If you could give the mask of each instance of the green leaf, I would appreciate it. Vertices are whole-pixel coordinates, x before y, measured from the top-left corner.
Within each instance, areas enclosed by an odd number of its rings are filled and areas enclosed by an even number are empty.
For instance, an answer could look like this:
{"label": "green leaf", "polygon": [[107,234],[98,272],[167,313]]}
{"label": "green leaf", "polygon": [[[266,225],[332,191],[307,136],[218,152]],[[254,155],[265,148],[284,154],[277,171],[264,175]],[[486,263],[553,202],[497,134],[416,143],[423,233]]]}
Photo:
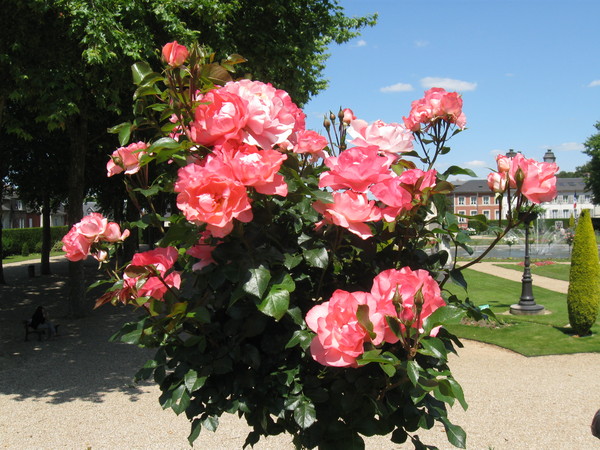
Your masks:
{"label": "green leaf", "polygon": [[143,330],[144,329],[140,328],[125,334],[121,337],[121,341],[126,343],[133,344],[138,344],[141,337],[143,333]]}
{"label": "green leaf", "polygon": [[298,254],[287,254],[287,252],[284,256],[284,267],[286,267],[286,269],[290,270],[297,266],[302,260],[302,256]]}
{"label": "green leaf", "polygon": [[308,348],[312,339],[315,335],[309,330],[296,330],[288,342],[285,347],[287,349],[299,345],[304,349]]}
{"label": "green leaf", "polygon": [[465,411],[466,409],[467,411],[468,405],[466,401],[465,402],[464,394],[463,390],[459,383],[454,379],[452,378],[448,378],[447,380],[453,392],[454,396],[459,402]]}
{"label": "green leaf", "polygon": [[153,72],[152,68],[148,63],[144,62],[138,62],[132,65],[132,70],[133,80],[136,85],[140,85],[143,79],[149,74]]}
{"label": "green leaf", "polygon": [[262,265],[257,268],[253,268],[249,269],[246,275],[246,281],[243,285],[243,290],[247,293],[255,296],[261,299],[267,288],[271,277],[271,272],[264,266]]}
{"label": "green leaf", "polygon": [[454,166],[450,166],[443,174],[443,177],[447,177],[450,175],[465,175],[476,178],[478,174],[474,173],[471,169],[462,168],[458,166],[452,165]]}
{"label": "green leaf", "polygon": [[420,367],[416,361],[412,360],[411,360],[407,362],[407,375],[410,380],[414,386],[417,386],[418,381],[419,377]]}
{"label": "green leaf", "polygon": [[202,428],[201,421],[198,419],[194,419],[192,422],[191,431],[187,438],[190,445],[192,447],[193,443],[198,437],[200,433]]}
{"label": "green leaf", "polygon": [[429,335],[432,329],[437,326],[447,324],[447,323],[464,315],[465,314],[463,309],[453,306],[444,306],[437,309],[429,316],[423,321],[423,335]]}
{"label": "green leaf", "polygon": [[286,290],[272,289],[263,301],[258,305],[258,309],[265,314],[274,318],[278,321],[285,315],[289,307],[290,293]]}
{"label": "green leaf", "polygon": [[457,269],[453,269],[455,270],[451,270],[449,274],[450,276],[451,281],[467,290],[467,283],[462,272],[463,271],[461,271]]}
{"label": "green leaf", "polygon": [[206,376],[198,377],[198,373],[195,370],[191,369],[184,375],[184,384],[189,393],[192,393],[203,386],[207,378]]}
{"label": "green leaf", "polygon": [[441,417],[440,419],[444,425],[444,426],[448,440],[451,444],[458,448],[466,448],[466,434],[464,430],[459,426],[453,424],[445,417]]}
{"label": "green leaf", "polygon": [[444,345],[443,341],[437,338],[430,337],[422,340],[421,341],[423,348],[419,349],[419,353],[437,358],[445,362],[447,359],[447,351]]}
{"label": "green leaf", "polygon": [[328,265],[329,259],[328,254],[326,248],[322,247],[321,248],[317,248],[303,251],[304,257],[308,264],[314,267],[325,269]]}
{"label": "green leaf", "polygon": [[214,416],[208,416],[206,419],[202,420],[202,426],[208,430],[214,432],[217,430],[219,423],[218,417],[213,415]]}
{"label": "green leaf", "polygon": [[304,400],[294,411],[294,419],[297,424],[303,429],[310,427],[316,420],[316,411],[314,405],[308,399],[304,398]]}
{"label": "green leaf", "polygon": [[164,149],[176,149],[181,148],[181,144],[173,139],[168,137],[164,137],[159,139],[151,144],[147,151],[149,152],[158,152]]}
{"label": "green leaf", "polygon": [[321,202],[326,204],[333,203],[333,198],[331,193],[326,191],[320,190],[313,190],[312,192],[311,190],[312,197]]}
{"label": "green leaf", "polygon": [[356,316],[360,325],[362,325],[368,332],[369,336],[372,340],[376,338],[376,333],[373,332],[374,327],[369,317],[369,309],[368,305],[362,304],[358,306]]}

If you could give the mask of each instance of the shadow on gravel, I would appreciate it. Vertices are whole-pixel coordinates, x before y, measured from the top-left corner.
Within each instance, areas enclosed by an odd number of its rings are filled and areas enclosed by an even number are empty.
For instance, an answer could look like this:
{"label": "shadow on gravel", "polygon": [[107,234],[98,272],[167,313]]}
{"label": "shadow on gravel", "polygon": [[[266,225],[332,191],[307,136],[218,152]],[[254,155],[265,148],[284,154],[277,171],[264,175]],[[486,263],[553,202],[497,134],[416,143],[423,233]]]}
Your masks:
{"label": "shadow on gravel", "polygon": [[[30,398],[36,398],[43,402],[60,403],[75,401],[102,402],[105,395],[110,392],[121,392],[134,402],[143,391],[144,385],[134,385],[132,377],[152,353],[134,346],[107,341],[121,326],[136,314],[129,308],[106,305],[82,319],[67,319],[66,287],[67,264],[63,261],[51,263],[53,274],[28,278],[26,266],[5,267],[5,274],[9,286],[0,286],[0,395],[7,395],[18,401]],[[38,341],[37,336],[31,335],[26,343],[22,320],[30,317],[37,305],[45,305],[54,323],[60,323],[59,336],[51,340]],[[95,261],[86,262],[86,282],[91,283],[97,275]],[[92,293],[88,299],[92,305],[96,297]]]}

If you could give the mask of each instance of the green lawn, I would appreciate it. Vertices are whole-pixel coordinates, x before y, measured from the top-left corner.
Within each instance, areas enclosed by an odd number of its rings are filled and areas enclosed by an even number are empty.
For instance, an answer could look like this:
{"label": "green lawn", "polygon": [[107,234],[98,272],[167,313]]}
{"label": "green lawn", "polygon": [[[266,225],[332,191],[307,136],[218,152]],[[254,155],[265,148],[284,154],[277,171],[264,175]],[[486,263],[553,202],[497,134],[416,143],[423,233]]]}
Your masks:
{"label": "green lawn", "polygon": [[[32,253],[27,256],[17,255],[12,255],[5,258],[2,261],[3,264],[18,262],[27,261],[31,260],[33,262],[39,262],[41,258],[41,253]],[[57,251],[55,252],[51,252],[50,256],[56,256],[63,255],[66,253],[61,251]]]}
{"label": "green lawn", "polygon": [[[456,323],[448,326],[449,330],[460,337],[497,345],[528,356],[589,352],[600,352],[600,320],[592,327],[592,336],[580,337],[572,335],[568,326],[569,322],[565,295],[534,286],[533,291],[536,303],[543,305],[550,314],[529,316],[507,314],[511,304],[518,303],[521,292],[521,283],[507,280],[466,269],[465,276],[468,283],[468,296],[477,306],[488,305],[502,323],[497,327]],[[448,290],[463,298],[467,295],[461,287],[454,285],[445,285]]]}
{"label": "green lawn", "polygon": [[[530,269],[533,276],[538,275],[542,276],[561,280],[565,281],[569,281],[570,264],[554,264],[550,265],[538,266],[532,263],[530,266]],[[497,266],[523,272],[524,268],[523,266],[518,264],[514,264],[498,263]]]}

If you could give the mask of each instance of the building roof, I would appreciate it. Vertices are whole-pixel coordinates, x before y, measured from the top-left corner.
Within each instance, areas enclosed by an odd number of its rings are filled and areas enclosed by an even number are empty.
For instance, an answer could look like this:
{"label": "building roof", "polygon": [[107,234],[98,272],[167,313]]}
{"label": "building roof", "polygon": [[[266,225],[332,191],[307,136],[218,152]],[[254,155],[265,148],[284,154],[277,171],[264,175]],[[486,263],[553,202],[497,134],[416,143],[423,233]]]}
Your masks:
{"label": "building roof", "polygon": [[[459,185],[455,185],[454,194],[492,194],[492,192],[488,186],[487,180],[483,179],[467,180]],[[585,188],[585,178],[557,178],[557,193],[571,193],[575,192],[583,194],[590,193],[590,191]]]}
{"label": "building roof", "polygon": [[475,180],[469,180],[456,187],[454,191],[455,194],[461,194],[478,193],[493,194],[489,187],[486,180],[481,180],[477,179]]}

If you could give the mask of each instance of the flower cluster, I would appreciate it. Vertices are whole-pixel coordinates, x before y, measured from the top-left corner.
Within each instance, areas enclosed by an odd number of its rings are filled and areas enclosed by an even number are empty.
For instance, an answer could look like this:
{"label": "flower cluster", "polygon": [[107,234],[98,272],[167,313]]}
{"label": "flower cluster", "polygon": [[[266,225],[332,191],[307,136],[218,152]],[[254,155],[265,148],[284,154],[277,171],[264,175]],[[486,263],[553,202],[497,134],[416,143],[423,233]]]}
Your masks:
{"label": "flower cluster", "polygon": [[[389,269],[380,273],[374,278],[371,292],[349,292],[342,290],[336,290],[328,301],[315,306],[306,314],[307,326],[317,334],[311,343],[311,352],[314,359],[323,365],[339,367],[357,367],[357,358],[364,353],[364,343],[369,342],[376,346],[385,342],[394,344],[401,339],[405,342],[410,337],[405,334],[411,328],[421,329],[424,320],[445,303],[440,294],[440,288],[426,270],[412,270],[406,266],[402,270]],[[388,324],[388,320],[398,321],[400,332],[395,332]],[[366,320],[359,318],[359,309],[366,306]]]}
{"label": "flower cluster", "polygon": [[62,249],[66,252],[66,257],[72,261],[78,261],[86,258],[91,253],[99,261],[105,261],[108,257],[107,251],[97,244],[104,242],[114,243],[125,240],[130,234],[130,230],[125,230],[121,233],[120,226],[114,222],[110,222],[99,213],[91,213],[76,224],[69,231],[63,238],[63,245]]}
{"label": "flower cluster", "polygon": [[[392,164],[397,161],[396,157],[377,146],[372,145],[367,147],[353,147],[341,153],[338,157],[332,156],[326,159],[325,163],[329,170],[320,176],[319,187],[333,189],[333,203],[315,202],[313,206],[325,218],[317,224],[318,228],[325,224],[334,224],[345,228],[363,239],[367,239],[373,235],[372,230],[366,223],[379,221],[383,218],[386,222],[393,222],[402,214],[411,210],[415,205],[422,204],[436,184],[436,171],[432,169],[428,171],[417,169],[407,169],[399,176],[392,169]],[[375,201],[368,198],[368,191],[380,202],[378,206]]]}
{"label": "flower cluster", "polygon": [[513,195],[517,196],[521,195],[533,203],[537,204],[550,201],[555,198],[557,193],[556,182],[556,173],[559,168],[555,163],[539,162],[532,159],[525,158],[521,153],[517,153],[513,158],[502,155],[497,156],[497,172],[491,172],[488,176],[488,184],[491,190],[498,194],[503,194],[513,188]]}
{"label": "flower cluster", "polygon": [[435,123],[440,121],[455,125],[462,129],[466,126],[466,118],[462,110],[463,102],[461,96],[455,92],[447,92],[442,88],[432,88],[425,92],[425,96],[418,100],[412,102],[411,109],[408,117],[404,117],[404,122],[407,128],[414,132],[418,132],[422,131],[422,126],[426,129]]}
{"label": "flower cluster", "polygon": [[128,175],[136,174],[140,169],[140,158],[146,153],[148,145],[141,141],[136,143],[133,143],[125,147],[121,147],[114,151],[110,159],[107,163],[107,176],[109,177],[123,172]]}

